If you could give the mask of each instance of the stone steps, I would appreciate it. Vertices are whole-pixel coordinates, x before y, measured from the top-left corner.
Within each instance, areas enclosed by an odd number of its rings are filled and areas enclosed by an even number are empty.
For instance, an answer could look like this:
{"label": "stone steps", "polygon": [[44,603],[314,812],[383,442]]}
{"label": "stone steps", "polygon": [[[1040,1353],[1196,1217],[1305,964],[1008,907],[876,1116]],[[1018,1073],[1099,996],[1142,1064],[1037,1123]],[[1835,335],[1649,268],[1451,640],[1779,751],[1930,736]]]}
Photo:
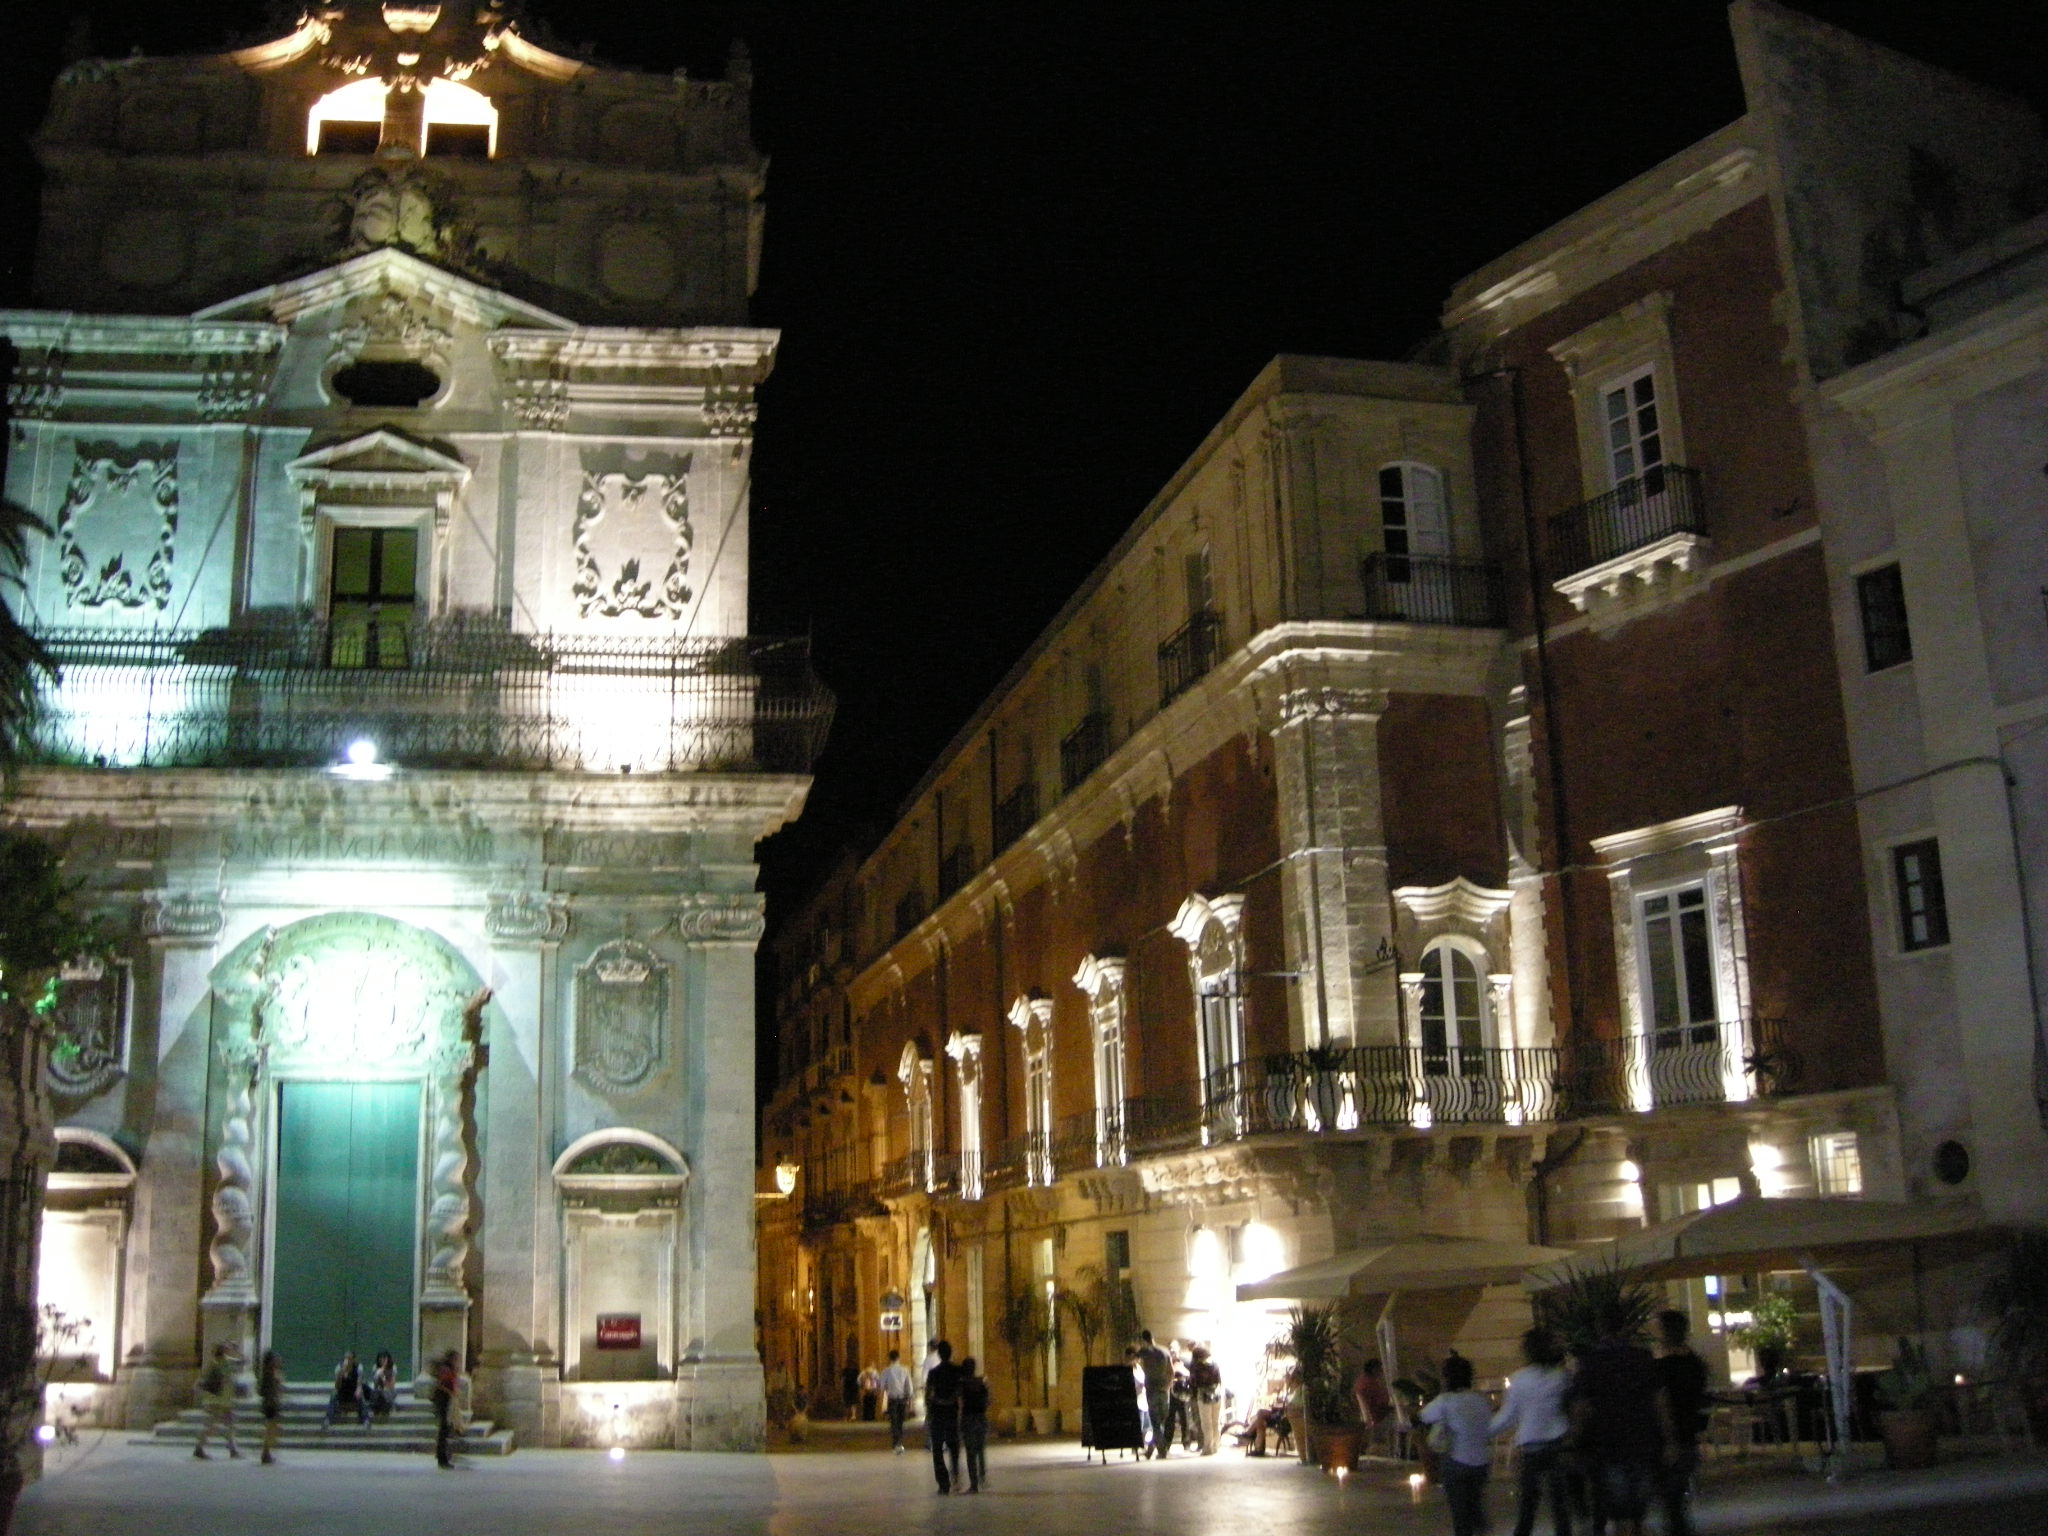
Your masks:
{"label": "stone steps", "polygon": [[[402,1391],[392,1413],[365,1426],[343,1417],[330,1427],[324,1424],[328,1395],[325,1388],[289,1387],[282,1406],[279,1447],[288,1450],[336,1450],[432,1453],[436,1430],[432,1408]],[[467,1455],[509,1456],[515,1448],[514,1430],[495,1428],[489,1421],[473,1420],[456,1440],[456,1450]],[[186,1447],[195,1443],[206,1414],[195,1406],[156,1424],[148,1435],[134,1437],[131,1443]],[[237,1436],[245,1451],[260,1444],[262,1429],[261,1411],[253,1399],[242,1399],[236,1405]],[[211,1454],[226,1455],[217,1438]]]}

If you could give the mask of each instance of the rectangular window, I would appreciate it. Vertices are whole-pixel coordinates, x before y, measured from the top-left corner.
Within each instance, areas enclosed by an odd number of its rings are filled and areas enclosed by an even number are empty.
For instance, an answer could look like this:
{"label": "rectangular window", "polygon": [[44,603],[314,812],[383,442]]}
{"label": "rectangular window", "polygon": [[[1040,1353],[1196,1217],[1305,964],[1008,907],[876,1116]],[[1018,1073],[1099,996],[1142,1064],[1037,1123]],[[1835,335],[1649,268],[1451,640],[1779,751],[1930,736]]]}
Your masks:
{"label": "rectangular window", "polygon": [[1185,556],[1184,576],[1187,610],[1191,616],[1207,611],[1213,604],[1212,546],[1205,544],[1197,551]]}
{"label": "rectangular window", "polygon": [[1894,563],[1857,576],[1856,587],[1862,626],[1867,672],[1877,672],[1912,660],[1911,638],[1900,565]]}
{"label": "rectangular window", "polygon": [[1902,950],[1915,951],[1947,945],[1950,937],[1937,839],[1927,839],[1893,848],[1893,865]]}
{"label": "rectangular window", "polygon": [[323,155],[374,155],[379,147],[382,130],[382,121],[347,121],[323,118],[318,125],[316,153]]}
{"label": "rectangular window", "polygon": [[1863,1184],[1858,1135],[1853,1132],[1830,1132],[1809,1137],[1810,1161],[1814,1172],[1816,1192],[1823,1196],[1853,1196],[1862,1193]]}
{"label": "rectangular window", "polygon": [[1131,1251],[1130,1234],[1128,1230],[1112,1230],[1105,1233],[1105,1272],[1113,1278],[1123,1276],[1131,1268]]}
{"label": "rectangular window", "polygon": [[1719,1014],[1715,978],[1713,930],[1704,881],[1639,897],[1639,919],[1644,961],[1642,981],[1645,1022],[1659,1049],[1710,1040]]}
{"label": "rectangular window", "polygon": [[1602,389],[1602,421],[1610,484],[1616,491],[1638,490],[1652,496],[1663,490],[1663,466],[1665,461],[1654,368],[1645,368]]}
{"label": "rectangular window", "polygon": [[391,669],[405,667],[416,596],[418,533],[412,529],[337,526],[333,531],[329,602],[329,665],[339,668]]}

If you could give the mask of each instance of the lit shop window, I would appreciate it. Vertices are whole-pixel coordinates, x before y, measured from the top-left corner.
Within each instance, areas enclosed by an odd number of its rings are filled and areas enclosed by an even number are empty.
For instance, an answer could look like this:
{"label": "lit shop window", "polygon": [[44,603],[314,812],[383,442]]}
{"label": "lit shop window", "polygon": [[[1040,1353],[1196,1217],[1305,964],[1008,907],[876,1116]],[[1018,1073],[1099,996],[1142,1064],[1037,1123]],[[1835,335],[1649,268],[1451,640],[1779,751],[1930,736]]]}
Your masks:
{"label": "lit shop window", "polygon": [[1823,1196],[1853,1196],[1862,1194],[1863,1184],[1859,1141],[1856,1132],[1830,1132],[1812,1136],[1809,1140],[1809,1152],[1817,1193]]}

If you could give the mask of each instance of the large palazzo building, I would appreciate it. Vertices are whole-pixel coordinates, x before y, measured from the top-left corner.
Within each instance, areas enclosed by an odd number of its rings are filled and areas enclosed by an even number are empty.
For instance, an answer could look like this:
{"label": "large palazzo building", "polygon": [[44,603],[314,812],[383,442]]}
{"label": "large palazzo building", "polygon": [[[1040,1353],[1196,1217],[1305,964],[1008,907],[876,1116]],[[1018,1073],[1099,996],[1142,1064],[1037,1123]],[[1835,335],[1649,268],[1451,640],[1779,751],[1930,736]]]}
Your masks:
{"label": "large palazzo building", "polygon": [[[1745,1195],[1915,1199],[1945,1222],[2040,1220],[2048,1178],[2036,943],[1997,770],[2039,713],[2040,641],[2002,651],[2040,561],[1982,565],[2029,513],[2000,511],[2000,485],[2038,485],[2037,318],[1992,305],[2039,232],[2000,235],[2042,185],[2048,142],[2026,108],[1759,0],[1733,7],[1747,114],[1456,284],[1433,343],[1406,364],[1282,356],[1263,371],[947,748],[873,852],[840,872],[778,943],[779,1087],[764,1120],[763,1278],[765,1354],[830,1409],[842,1369],[944,1334],[1032,1408],[1076,1408],[1080,1361],[1122,1341],[1084,1335],[1060,1294],[1216,1350],[1233,1386],[1253,1389],[1292,1291],[1274,1272],[1405,1242],[1449,1254],[1579,1245]],[[1512,1367],[1527,1300],[1482,1263],[1445,1289],[1365,1286],[1403,1360],[1460,1348],[1489,1376]],[[1868,1365],[1959,1296],[1898,1259],[1853,1276]],[[1786,1289],[1820,1330],[1805,1278],[1726,1274],[1678,1286],[1717,1370],[1740,1380],[1753,1364],[1730,1334],[1763,1289]],[[1913,335],[1899,283],[1950,303],[1948,338],[1874,363]],[[1964,1326],[1930,1339],[1944,1368],[1977,1372],[1983,1337]],[[1950,402],[2021,380],[1956,419]]]}
{"label": "large palazzo building", "polygon": [[219,56],[82,62],[59,80],[38,146],[46,180],[33,309],[0,314],[15,353],[5,493],[49,525],[24,573],[26,617],[63,666],[5,816],[58,840],[115,947],[65,981],[50,1081],[61,1123],[41,1256],[43,1299],[83,1323],[83,1393],[103,1420],[145,1426],[184,1407],[210,1345],[280,1349],[292,1379],[323,1380],[343,1351],[393,1350],[406,1373],[453,1347],[472,1362],[477,1412],[533,1443],[757,1447],[764,1404],[752,1306],[755,842],[798,813],[829,710],[800,646],[748,639],[748,504],[753,404],[778,338],[745,324],[760,244],[763,163],[751,145],[744,55],[717,81],[604,70],[539,48],[493,6],[351,3],[316,8],[288,38]]}

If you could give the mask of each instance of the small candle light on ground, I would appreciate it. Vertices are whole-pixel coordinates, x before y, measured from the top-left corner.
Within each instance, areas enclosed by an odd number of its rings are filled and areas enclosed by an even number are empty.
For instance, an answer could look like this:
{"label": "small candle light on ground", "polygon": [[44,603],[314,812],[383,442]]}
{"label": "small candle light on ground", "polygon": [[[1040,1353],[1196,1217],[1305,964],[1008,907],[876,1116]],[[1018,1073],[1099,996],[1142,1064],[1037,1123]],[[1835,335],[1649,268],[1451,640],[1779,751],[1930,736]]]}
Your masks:
{"label": "small candle light on ground", "polygon": [[624,1447],[620,1445],[613,1445],[608,1452],[609,1459],[615,1462],[624,1461],[626,1453]]}

